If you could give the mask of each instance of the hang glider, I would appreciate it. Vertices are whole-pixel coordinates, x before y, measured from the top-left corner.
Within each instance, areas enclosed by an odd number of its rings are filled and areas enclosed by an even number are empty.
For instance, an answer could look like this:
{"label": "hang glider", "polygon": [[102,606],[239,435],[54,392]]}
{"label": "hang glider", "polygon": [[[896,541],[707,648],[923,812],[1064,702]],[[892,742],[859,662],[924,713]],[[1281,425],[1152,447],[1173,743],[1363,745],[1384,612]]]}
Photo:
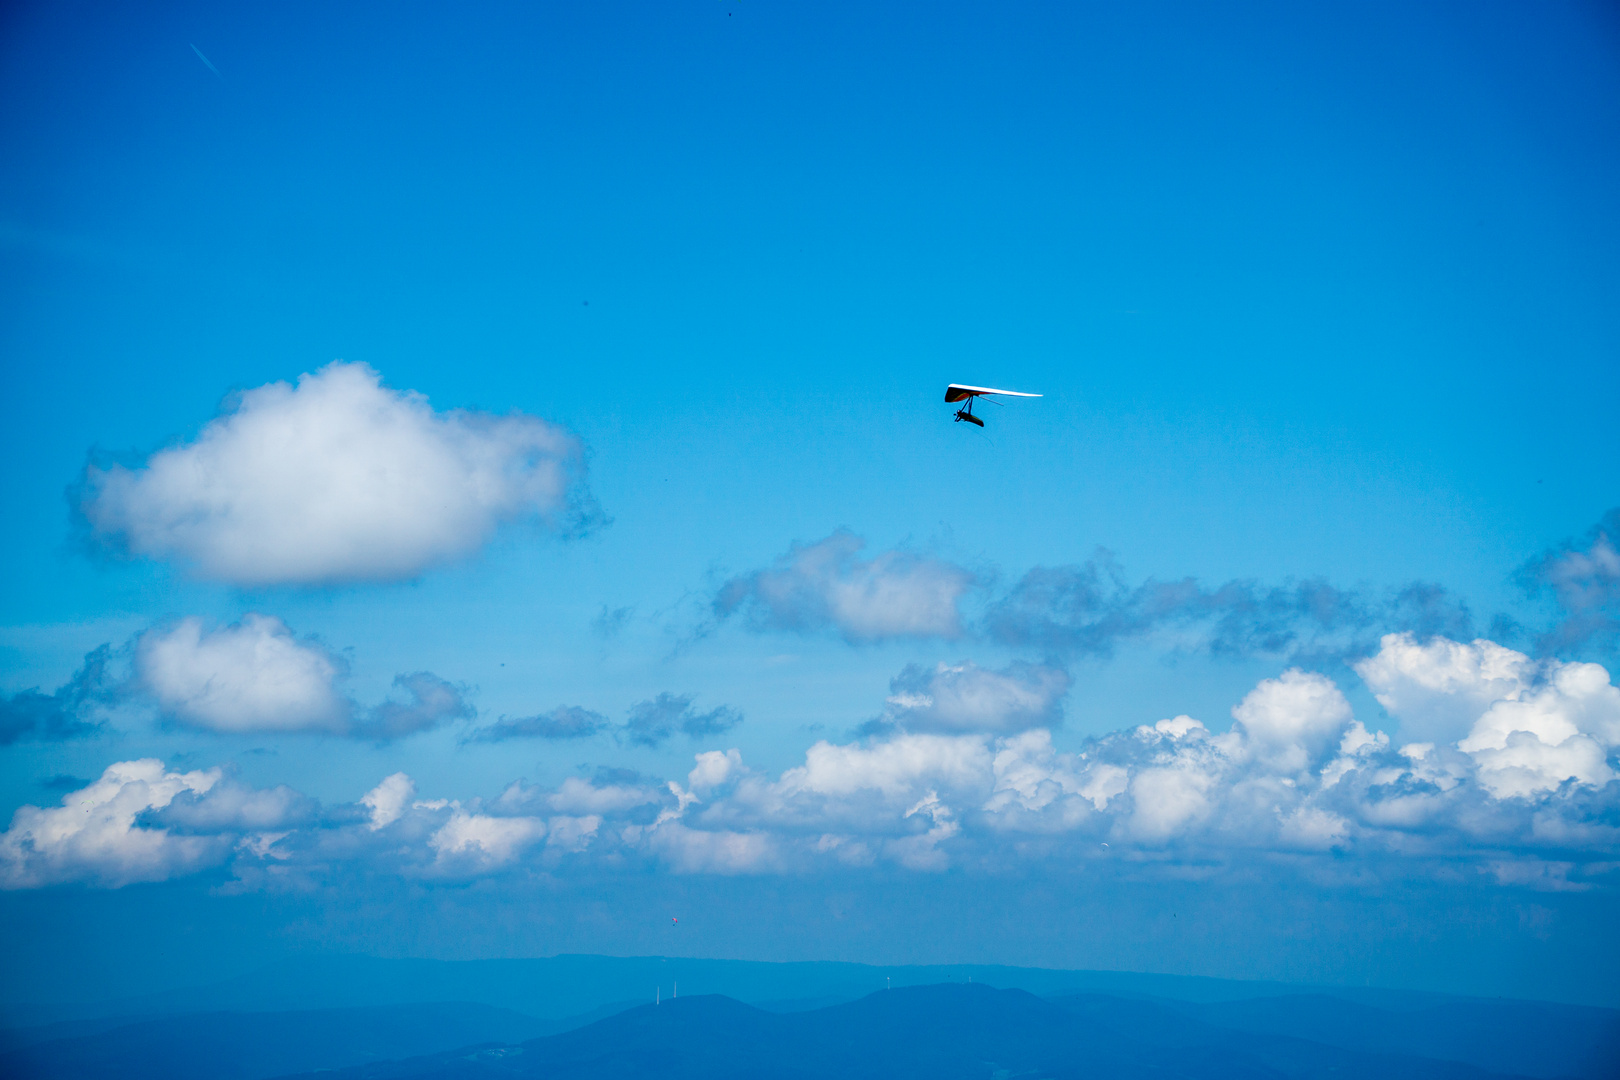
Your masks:
{"label": "hang glider", "polygon": [[1031,398],[1037,398],[1043,395],[1001,389],[954,384],[948,385],[945,396],[945,402],[952,403],[967,401],[966,405],[954,414],[956,422],[968,422],[983,427],[984,423],[982,419],[973,415],[972,408],[975,399],[982,396],[1009,396]]}

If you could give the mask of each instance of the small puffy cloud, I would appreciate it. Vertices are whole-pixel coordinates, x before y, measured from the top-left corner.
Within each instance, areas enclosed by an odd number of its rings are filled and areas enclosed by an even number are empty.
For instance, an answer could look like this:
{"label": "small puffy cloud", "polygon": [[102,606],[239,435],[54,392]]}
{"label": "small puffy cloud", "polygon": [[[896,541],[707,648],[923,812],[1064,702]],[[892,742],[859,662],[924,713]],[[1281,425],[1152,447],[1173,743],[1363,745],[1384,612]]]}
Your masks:
{"label": "small puffy cloud", "polygon": [[0,746],[22,741],[59,741],[87,736],[99,730],[102,725],[92,718],[95,707],[112,699],[115,681],[107,674],[112,654],[111,645],[102,645],[87,655],[83,665],[68,682],[47,696],[36,687],[10,695],[0,695]]}
{"label": "small puffy cloud", "polygon": [[894,549],[863,560],[864,539],[842,529],[820,541],[805,545],[796,544],[769,568],[731,579],[722,586],[713,604],[715,614],[723,619],[740,613],[753,629],[808,633],[831,629],[853,643],[909,638],[956,638],[963,634],[958,602],[974,582],[971,573],[945,561]]}
{"label": "small puffy cloud", "polygon": [[578,706],[561,706],[548,713],[527,717],[509,719],[502,717],[498,722],[473,730],[464,741],[469,742],[497,742],[522,738],[537,738],[555,741],[586,738],[607,730],[610,725],[607,718],[601,714]]}
{"label": "small puffy cloud", "polygon": [[222,732],[303,731],[343,732],[350,722],[353,705],[335,686],[346,671],[342,661],[313,641],[298,641],[284,623],[273,617],[251,614],[238,623],[206,633],[201,618],[185,618],[169,629],[149,631],[138,640],[136,655],[137,679],[165,713],[183,724]]}
{"label": "small puffy cloud", "polygon": [[397,772],[383,779],[378,785],[363,796],[359,802],[369,809],[369,828],[373,831],[386,827],[401,818],[414,800],[416,795],[416,787],[411,778],[404,772]]}
{"label": "small puffy cloud", "polygon": [[523,851],[544,837],[547,829],[546,821],[530,817],[498,817],[466,812],[456,809],[446,823],[433,833],[428,842],[442,864],[459,864],[464,867],[485,870],[503,866],[515,861]]}
{"label": "small puffy cloud", "polygon": [[821,796],[848,796],[864,791],[904,800],[923,784],[948,790],[981,786],[992,773],[993,756],[984,737],[904,734],[868,746],[856,743],[840,745],[821,740],[807,750],[805,764],[785,771],[778,786],[785,793],[811,793]]}
{"label": "small puffy cloud", "polygon": [[775,855],[775,838],[767,833],[724,830],[693,829],[673,820],[648,834],[648,847],[678,872],[733,874],[757,872],[771,868]]}
{"label": "small puffy cloud", "polygon": [[188,726],[224,733],[293,732],[328,733],[387,741],[475,715],[460,688],[426,671],[396,676],[393,686],[397,696],[363,711],[339,688],[348,670],[343,660],[312,639],[298,639],[280,619],[251,613],[234,625],[209,630],[200,618],[186,618],[170,627],[149,631],[137,639],[135,650],[135,684],[167,717]]}
{"label": "small puffy cloud", "polygon": [[368,365],[335,362],[291,385],[280,381],[241,393],[189,443],[154,453],[140,468],[88,468],[80,508],[94,531],[141,557],[180,560],[208,578],[244,585],[305,585],[409,579],[435,565],[475,552],[504,523],[527,519],[560,525],[586,500],[579,486],[581,447],[573,435],[534,417],[459,410],[437,413],[419,393],[388,389]]}
{"label": "small puffy cloud", "polygon": [[221,771],[170,772],[157,759],[143,759],[110,765],[98,780],[83,789],[66,795],[58,808],[23,806],[14,813],[9,829],[0,836],[0,888],[17,889],[66,882],[82,882],[114,888],[135,882],[160,881],[224,861],[233,841],[215,836],[176,835],[166,828],[143,827],[137,820],[152,811],[163,810],[182,794],[206,795],[221,779]]}
{"label": "small puffy cloud", "polygon": [[743,770],[740,752],[733,748],[725,751],[713,751],[701,752],[695,755],[695,766],[688,775],[688,790],[702,794],[722,786]]}
{"label": "small puffy cloud", "polygon": [[[626,811],[658,802],[661,797],[657,791],[638,784],[626,783],[595,783],[576,777],[568,777],[553,794],[537,796],[550,808],[561,813],[577,815],[597,815],[620,814]],[[503,794],[502,803],[509,802]]]}
{"label": "small puffy cloud", "polygon": [[631,708],[627,722],[621,730],[624,740],[633,745],[658,746],[678,731],[693,739],[724,733],[743,721],[742,714],[725,705],[702,713],[693,708],[694,695],[663,692],[653,699],[641,702]]}
{"label": "small puffy cloud", "polygon": [[912,731],[949,733],[982,732],[1006,733],[1037,727],[1056,727],[1061,721],[1060,701],[1073,682],[1067,672],[1059,667],[1016,662],[997,672],[966,662],[954,665],[942,663],[931,669],[912,663],[891,681],[884,722]]}

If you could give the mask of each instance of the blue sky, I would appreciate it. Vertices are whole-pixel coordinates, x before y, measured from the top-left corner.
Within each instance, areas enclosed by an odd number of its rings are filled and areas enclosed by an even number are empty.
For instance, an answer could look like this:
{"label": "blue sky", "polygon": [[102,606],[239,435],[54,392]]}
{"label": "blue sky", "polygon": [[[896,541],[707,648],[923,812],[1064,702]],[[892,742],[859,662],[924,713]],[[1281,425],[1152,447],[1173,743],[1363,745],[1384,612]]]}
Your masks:
{"label": "blue sky", "polygon": [[[485,7],[17,5],[4,17],[0,74],[0,355],[5,366],[0,668],[6,931],[15,948],[109,972],[152,964],[152,949],[244,962],[290,947],[436,955],[661,950],[737,956],[1042,962],[1620,1000],[1611,966],[1617,836],[1616,558],[1620,377],[1620,22],[1603,6],[790,5],[743,3]],[[940,399],[950,380],[1039,391],[964,431]],[[665,906],[716,911],[708,928],[671,943]],[[1210,931],[1194,942],[1164,928],[1167,904],[1201,911]],[[790,944],[776,918],[813,911]],[[64,830],[64,799],[98,824]]]}

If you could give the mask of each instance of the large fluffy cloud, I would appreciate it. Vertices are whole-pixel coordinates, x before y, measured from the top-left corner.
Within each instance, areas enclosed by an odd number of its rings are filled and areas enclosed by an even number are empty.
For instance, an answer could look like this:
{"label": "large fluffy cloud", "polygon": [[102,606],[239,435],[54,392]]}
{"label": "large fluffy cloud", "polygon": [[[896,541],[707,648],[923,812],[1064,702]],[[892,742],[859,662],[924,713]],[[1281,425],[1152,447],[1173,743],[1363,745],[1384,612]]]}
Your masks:
{"label": "large fluffy cloud", "polygon": [[862,559],[864,540],[842,529],[819,542],[794,546],[770,567],[731,579],[718,591],[713,610],[722,619],[739,613],[756,629],[808,632],[832,629],[853,643],[908,637],[959,637],[963,631],[958,602],[974,581],[971,574],[952,563],[895,549]]}
{"label": "large fluffy cloud", "polygon": [[397,696],[363,711],[339,687],[347,668],[341,659],[312,639],[298,639],[282,621],[272,617],[250,613],[237,624],[211,629],[197,617],[142,634],[135,644],[135,684],[168,718],[185,725],[225,733],[290,732],[334,733],[386,741],[474,715],[459,688],[427,672],[400,675],[393,681]]}
{"label": "large fluffy cloud", "polygon": [[140,827],[136,820],[147,811],[165,808],[184,793],[204,795],[221,781],[221,771],[170,772],[155,758],[113,764],[95,783],[63,797],[62,805],[51,809],[25,805],[16,811],[7,832],[0,834],[0,886],[12,889],[75,881],[115,887],[134,882],[161,880],[218,863],[228,855],[234,838],[220,835],[175,835],[165,828]]}
{"label": "large fluffy cloud", "polygon": [[1440,639],[1423,643],[1403,634],[1385,636],[1379,653],[1356,666],[1387,710],[1401,721],[1403,731],[1441,742],[1451,741],[1474,761],[1480,783],[1497,797],[1528,797],[1556,790],[1566,783],[1601,786],[1615,777],[1607,759],[1620,744],[1620,689],[1611,684],[1608,672],[1597,664],[1538,661],[1484,639],[1467,644]]}
{"label": "large fluffy cloud", "polygon": [[1438,637],[1421,642],[1409,634],[1385,635],[1376,654],[1357,663],[1354,667],[1387,711],[1401,721],[1401,734],[1410,741],[1454,742],[1465,736],[1476,719],[1495,701],[1517,696],[1534,676],[1535,665],[1524,655],[1482,638],[1469,644]]}
{"label": "large fluffy cloud", "polygon": [[1271,770],[1281,775],[1302,773],[1320,766],[1325,755],[1339,742],[1353,717],[1350,705],[1336,685],[1324,676],[1292,669],[1276,679],[1265,679],[1233,709],[1234,721],[1246,738],[1246,746]]}
{"label": "large fluffy cloud", "polygon": [[89,468],[81,507],[93,530],[141,556],[183,561],[208,578],[249,585],[399,580],[478,549],[504,523],[525,519],[556,523],[570,517],[578,503],[581,448],[571,435],[534,417],[465,411],[435,412],[421,394],[389,390],[365,364],[334,363],[291,384],[278,382],[244,392],[192,442],[155,453],[139,468]]}

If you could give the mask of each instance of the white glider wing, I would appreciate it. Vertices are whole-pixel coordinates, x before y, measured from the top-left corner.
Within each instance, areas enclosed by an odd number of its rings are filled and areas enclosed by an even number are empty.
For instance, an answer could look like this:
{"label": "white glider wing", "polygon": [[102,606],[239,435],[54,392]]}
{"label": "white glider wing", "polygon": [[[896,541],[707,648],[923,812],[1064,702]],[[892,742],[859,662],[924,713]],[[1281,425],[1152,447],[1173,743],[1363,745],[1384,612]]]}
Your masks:
{"label": "white glider wing", "polygon": [[1037,398],[1044,395],[999,389],[965,385],[952,383],[948,386],[945,397],[946,403],[953,403],[977,396],[988,395],[1014,396],[1032,398]]}

